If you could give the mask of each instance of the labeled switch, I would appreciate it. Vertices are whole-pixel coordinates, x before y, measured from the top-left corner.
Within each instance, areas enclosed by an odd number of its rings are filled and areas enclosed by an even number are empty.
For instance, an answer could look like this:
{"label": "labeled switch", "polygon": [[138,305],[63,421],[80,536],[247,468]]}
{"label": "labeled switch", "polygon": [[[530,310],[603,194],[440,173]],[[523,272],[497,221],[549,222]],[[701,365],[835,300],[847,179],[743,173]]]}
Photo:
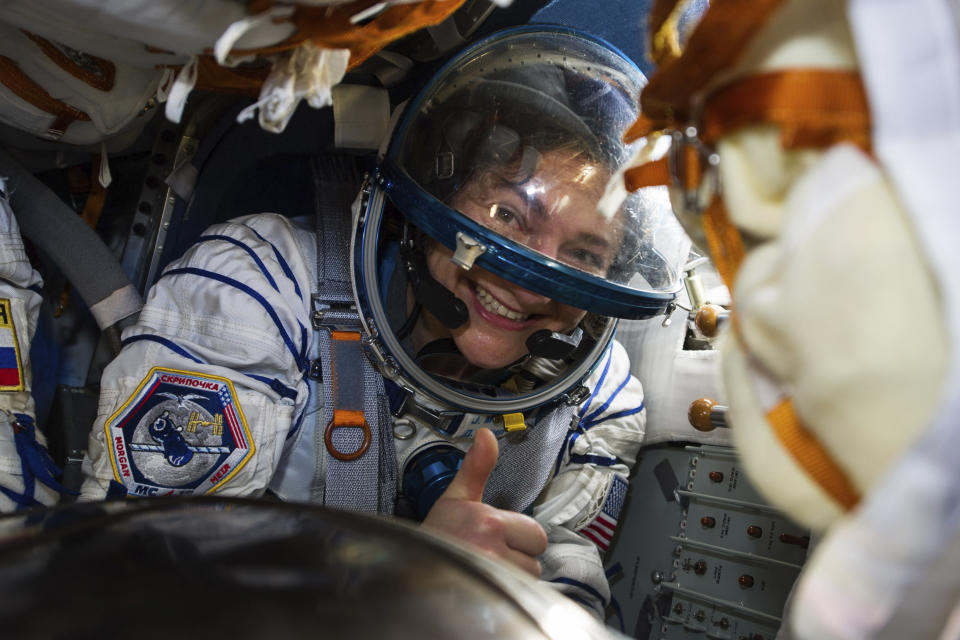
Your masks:
{"label": "labeled switch", "polygon": [[784,533],[779,536],[780,541],[785,544],[797,545],[805,549],[809,547],[809,536],[796,536]]}

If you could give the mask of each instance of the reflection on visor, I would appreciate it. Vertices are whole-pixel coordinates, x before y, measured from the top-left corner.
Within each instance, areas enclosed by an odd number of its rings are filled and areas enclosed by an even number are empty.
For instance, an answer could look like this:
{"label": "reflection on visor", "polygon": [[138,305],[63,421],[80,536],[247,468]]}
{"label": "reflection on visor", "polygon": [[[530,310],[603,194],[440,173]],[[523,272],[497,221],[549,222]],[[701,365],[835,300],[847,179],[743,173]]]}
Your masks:
{"label": "reflection on visor", "polygon": [[623,234],[623,216],[617,216],[609,221],[596,210],[596,203],[602,194],[610,173],[594,163],[576,156],[568,157],[563,151],[552,151],[541,154],[531,147],[525,147],[513,162],[477,168],[461,189],[450,198],[448,205],[485,227],[546,257],[597,276],[606,277],[617,255]]}
{"label": "reflection on visor", "polygon": [[514,46],[508,38],[491,44],[453,64],[432,83],[411,106],[389,155],[421,191],[508,241],[535,252],[547,268],[556,263],[637,291],[673,293],[679,289],[680,266],[686,257],[684,235],[671,212],[666,190],[630,195],[615,212],[598,213],[598,206],[611,179],[629,162],[635,147],[623,143],[623,134],[636,118],[638,93],[645,79],[634,65],[598,43],[567,34],[543,33]]}

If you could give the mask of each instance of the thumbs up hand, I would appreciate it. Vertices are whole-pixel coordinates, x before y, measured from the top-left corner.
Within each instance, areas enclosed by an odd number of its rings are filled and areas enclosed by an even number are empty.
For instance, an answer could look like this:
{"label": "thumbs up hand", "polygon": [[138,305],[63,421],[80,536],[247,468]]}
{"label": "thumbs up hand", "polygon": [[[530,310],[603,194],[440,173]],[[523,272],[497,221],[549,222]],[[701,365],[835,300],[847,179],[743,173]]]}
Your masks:
{"label": "thumbs up hand", "polygon": [[482,495],[487,481],[496,463],[498,455],[498,442],[489,429],[480,429],[457,474],[444,493],[439,497],[422,524],[427,529],[446,534],[479,548],[484,552],[516,565],[536,577],[540,577],[541,569],[537,556],[546,549],[547,541],[546,533],[534,519],[519,513],[495,508],[482,502]]}

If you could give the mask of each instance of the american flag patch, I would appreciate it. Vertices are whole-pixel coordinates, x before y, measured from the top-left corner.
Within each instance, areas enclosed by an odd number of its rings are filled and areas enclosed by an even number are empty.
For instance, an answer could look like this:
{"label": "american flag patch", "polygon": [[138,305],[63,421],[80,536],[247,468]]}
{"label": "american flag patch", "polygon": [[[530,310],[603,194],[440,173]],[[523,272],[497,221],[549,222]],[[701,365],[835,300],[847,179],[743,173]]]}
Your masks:
{"label": "american flag patch", "polygon": [[615,532],[619,517],[626,498],[628,486],[626,482],[618,476],[614,476],[613,482],[608,492],[601,509],[593,520],[580,529],[579,532],[596,544],[601,551],[605,552],[608,548]]}

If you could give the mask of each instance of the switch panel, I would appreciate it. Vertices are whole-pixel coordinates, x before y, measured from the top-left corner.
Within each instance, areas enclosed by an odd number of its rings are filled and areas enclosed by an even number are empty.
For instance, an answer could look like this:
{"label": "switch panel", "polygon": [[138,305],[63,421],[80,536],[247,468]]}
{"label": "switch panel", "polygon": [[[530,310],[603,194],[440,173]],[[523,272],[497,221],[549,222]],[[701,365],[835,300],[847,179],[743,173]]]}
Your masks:
{"label": "switch panel", "polygon": [[769,505],[749,482],[732,447],[706,445],[659,445],[643,449],[637,463],[616,537],[605,561],[613,595],[606,623],[640,640],[711,638],[719,640],[772,640],[778,631],[785,602],[808,554],[809,533]]}

